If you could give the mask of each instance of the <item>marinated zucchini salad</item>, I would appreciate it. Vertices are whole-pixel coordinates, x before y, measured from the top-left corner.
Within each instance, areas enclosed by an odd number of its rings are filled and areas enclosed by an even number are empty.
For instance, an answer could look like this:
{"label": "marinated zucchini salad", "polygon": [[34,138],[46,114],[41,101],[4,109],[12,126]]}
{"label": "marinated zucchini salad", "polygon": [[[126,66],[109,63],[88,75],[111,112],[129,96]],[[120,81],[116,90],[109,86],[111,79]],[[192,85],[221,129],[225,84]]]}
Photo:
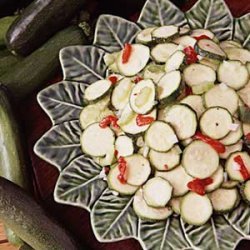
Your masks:
{"label": "marinated zucchini salad", "polygon": [[219,41],[211,31],[203,29],[192,30],[169,25],[167,26],[146,28],[138,33],[134,44],[125,44],[122,50],[114,53],[106,53],[104,59],[107,69],[107,77],[94,82],[85,89],[84,98],[85,105],[80,115],[80,121],[82,129],[81,144],[83,152],[91,157],[97,163],[103,167],[100,177],[107,181],[109,188],[117,195],[134,195],[133,208],[138,217],[145,220],[164,220],[175,214],[191,225],[201,225],[207,222],[214,213],[226,213],[236,208],[241,199],[250,204],[250,157],[248,151],[250,144],[250,52],[237,41]]}

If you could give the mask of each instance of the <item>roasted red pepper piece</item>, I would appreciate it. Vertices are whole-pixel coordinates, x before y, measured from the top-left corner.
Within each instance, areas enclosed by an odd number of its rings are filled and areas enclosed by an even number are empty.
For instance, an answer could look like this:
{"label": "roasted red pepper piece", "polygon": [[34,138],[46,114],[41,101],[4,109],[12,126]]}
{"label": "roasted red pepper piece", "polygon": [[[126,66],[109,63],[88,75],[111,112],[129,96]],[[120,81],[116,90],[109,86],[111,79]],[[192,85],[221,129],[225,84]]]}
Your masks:
{"label": "roasted red pepper piece", "polygon": [[191,181],[187,184],[188,188],[192,191],[200,195],[205,195],[205,190],[206,186],[211,184],[212,182],[213,184],[213,179],[210,177],[203,179],[198,179],[198,178]]}
{"label": "roasted red pepper piece", "polygon": [[186,56],[186,63],[189,64],[196,63],[198,60],[197,54],[193,47],[189,46],[185,48],[183,49],[185,50],[183,50]]}
{"label": "roasted red pepper piece", "polygon": [[108,79],[113,83],[111,84],[116,84],[118,80],[118,77],[116,76],[110,76]]}
{"label": "roasted red pepper piece", "polygon": [[202,36],[192,37],[194,38],[198,41],[204,39],[209,39],[211,38],[206,35],[200,35]]}
{"label": "roasted red pepper piece", "polygon": [[132,45],[127,43],[124,45],[124,48],[122,54],[122,63],[124,64],[128,62],[132,52]]}
{"label": "roasted red pepper piece", "polygon": [[133,80],[134,83],[138,83],[139,81],[143,80],[143,78],[139,76],[135,76],[137,77]]}
{"label": "roasted red pepper piece", "polygon": [[119,128],[119,125],[117,124],[118,118],[116,116],[110,115],[108,116],[107,116],[100,121],[99,125],[101,128],[105,128],[109,126],[110,125],[111,125],[115,128]]}
{"label": "roasted red pepper piece", "polygon": [[241,156],[239,155],[238,155],[234,157],[234,161],[240,166],[240,170],[239,170],[244,180],[246,180],[250,179],[250,175],[246,166]]}
{"label": "roasted red pepper piece", "polygon": [[136,118],[136,123],[138,126],[142,126],[147,125],[151,123],[155,120],[153,117],[149,116],[145,116],[141,114],[138,114]]}
{"label": "roasted red pepper piece", "polygon": [[119,156],[118,163],[118,168],[120,173],[117,177],[118,179],[122,184],[126,184],[127,180],[126,181],[125,175],[127,167],[127,163],[125,159],[123,159],[125,158],[121,156],[120,158]]}
{"label": "roasted red pepper piece", "polygon": [[187,86],[185,86],[185,96],[192,95],[193,94],[192,89],[191,87]]}
{"label": "roasted red pepper piece", "polygon": [[203,133],[197,132],[196,133],[193,137],[195,139],[201,140],[201,141],[205,142],[211,146],[219,153],[224,153],[226,149],[224,145],[222,143],[207,136],[202,134]]}

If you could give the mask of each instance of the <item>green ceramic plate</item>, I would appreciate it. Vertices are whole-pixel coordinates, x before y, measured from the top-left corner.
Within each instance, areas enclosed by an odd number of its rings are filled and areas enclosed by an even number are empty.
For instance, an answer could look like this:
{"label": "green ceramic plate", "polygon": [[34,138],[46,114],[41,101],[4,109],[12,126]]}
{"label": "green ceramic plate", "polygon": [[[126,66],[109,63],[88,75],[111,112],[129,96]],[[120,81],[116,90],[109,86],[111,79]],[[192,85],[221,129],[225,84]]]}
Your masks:
{"label": "green ceramic plate", "polygon": [[214,32],[220,40],[233,39],[239,40],[246,48],[250,49],[250,14],[238,18],[234,18],[223,0],[200,0],[186,13],[182,12],[168,0],[148,0],[143,8],[137,23],[134,23],[113,15],[101,15],[97,23],[94,42],[93,46],[74,46],[65,48],[59,53],[64,75],[64,80],[45,89],[38,94],[38,100],[41,106],[51,119],[53,126],[36,144],[34,149],[37,155],[57,167],[60,173],[54,193],[55,200],[60,203],[81,207],[88,210],[91,214],[91,224],[96,237],[101,242],[112,242],[134,237],[140,242],[143,249],[154,250],[182,249],[227,250],[233,249],[241,239],[249,239],[250,229],[250,207],[242,202],[236,210],[229,214],[213,216],[209,222],[202,226],[198,227],[187,225],[178,217],[172,217],[165,221],[155,222],[148,222],[140,220],[133,211],[132,206],[133,196],[120,197],[113,194],[108,188],[100,173],[102,168],[81,152],[80,139],[81,130],[78,118],[83,105],[83,95],[85,87],[95,81],[104,78],[106,70],[103,58],[105,51],[112,52],[122,49],[124,44],[133,42],[137,33],[143,27],[158,26],[166,24],[174,24],[180,26],[188,25],[192,28],[206,28]]}

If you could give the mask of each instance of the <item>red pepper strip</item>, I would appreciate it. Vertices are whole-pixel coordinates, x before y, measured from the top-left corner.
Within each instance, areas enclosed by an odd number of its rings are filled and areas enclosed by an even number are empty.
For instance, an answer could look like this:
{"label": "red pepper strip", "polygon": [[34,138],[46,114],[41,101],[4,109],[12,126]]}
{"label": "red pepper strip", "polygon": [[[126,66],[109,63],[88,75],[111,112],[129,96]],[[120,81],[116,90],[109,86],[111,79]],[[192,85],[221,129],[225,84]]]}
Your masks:
{"label": "red pepper strip", "polygon": [[211,38],[205,35],[200,35],[202,36],[192,37],[194,38],[198,41],[204,39],[209,39]]}
{"label": "red pepper strip", "polygon": [[114,156],[117,157],[119,152],[117,151],[119,150],[115,150],[114,152]]}
{"label": "red pepper strip", "polygon": [[99,125],[101,128],[105,128],[109,126],[110,124],[115,128],[119,128],[119,125],[117,124],[118,118],[116,116],[110,115],[108,116],[107,116],[100,121]]}
{"label": "red pepper strip", "polygon": [[213,179],[210,177],[203,179],[198,179],[198,178],[191,181],[187,184],[188,188],[192,191],[200,195],[205,195],[205,188],[206,186],[211,184],[212,182],[213,184]]}
{"label": "red pepper strip", "polygon": [[143,80],[143,78],[139,76],[135,76],[137,77],[133,80],[134,83],[138,83],[139,81]]}
{"label": "red pepper strip", "polygon": [[141,114],[138,114],[136,118],[136,123],[138,126],[142,126],[147,125],[151,123],[155,120],[154,118],[149,116],[145,116]]}
{"label": "red pepper strip", "polygon": [[126,43],[123,50],[122,55],[122,63],[124,64],[128,62],[131,55],[132,49],[132,45],[127,43]]}
{"label": "red pepper strip", "polygon": [[244,180],[246,180],[250,179],[250,175],[246,166],[241,156],[239,155],[238,155],[234,157],[234,161],[240,166],[240,170],[239,170]]}
{"label": "red pepper strip", "polygon": [[248,141],[250,141],[250,133],[249,133],[245,135],[245,139]]}
{"label": "red pepper strip", "polygon": [[219,153],[224,153],[226,149],[224,145],[220,142],[217,140],[215,140],[207,136],[206,136],[199,132],[195,132],[197,133],[192,137],[195,139],[201,140],[201,141],[205,142],[211,146]]}
{"label": "red pepper strip", "polygon": [[126,164],[127,164],[125,159],[123,158],[125,157],[119,157],[118,162],[119,163],[118,168],[120,172],[120,173],[117,177],[119,181],[123,184],[126,184],[127,181],[125,177],[125,174],[127,166]]}
{"label": "red pepper strip", "polygon": [[192,89],[191,87],[187,86],[185,86],[185,96],[192,95],[193,94]]}
{"label": "red pepper strip", "polygon": [[117,76],[110,76],[108,79],[110,80],[112,84],[116,84],[118,80]]}
{"label": "red pepper strip", "polygon": [[187,64],[191,64],[197,62],[198,60],[197,54],[193,47],[189,46],[185,48],[183,49],[185,50],[183,50],[186,56],[186,60]]}

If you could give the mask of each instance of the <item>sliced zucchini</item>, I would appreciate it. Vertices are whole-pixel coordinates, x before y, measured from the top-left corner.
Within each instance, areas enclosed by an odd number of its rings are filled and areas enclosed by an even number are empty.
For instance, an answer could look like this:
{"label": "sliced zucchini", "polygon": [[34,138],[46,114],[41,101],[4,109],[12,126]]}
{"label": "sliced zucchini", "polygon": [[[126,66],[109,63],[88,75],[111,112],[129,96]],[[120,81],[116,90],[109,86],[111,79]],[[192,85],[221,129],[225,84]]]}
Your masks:
{"label": "sliced zucchini", "polygon": [[245,181],[243,177],[240,172],[240,167],[234,160],[234,159],[236,156],[240,156],[242,159],[249,173],[250,173],[250,158],[247,152],[241,151],[243,152],[235,152],[230,155],[225,164],[225,169],[228,174],[230,178],[230,179],[235,180],[240,182],[244,182]]}
{"label": "sliced zucchini", "polygon": [[193,94],[200,95],[206,92],[212,88],[214,87],[214,83],[210,82],[206,82],[208,83],[204,83],[197,85],[195,85],[191,87],[192,91]]}
{"label": "sliced zucchini", "polygon": [[235,91],[231,88],[222,83],[223,84],[216,85],[211,89],[204,94],[204,98],[205,106],[208,108],[213,107],[217,107],[215,106],[226,108],[232,115],[237,111],[239,103],[239,97]]}
{"label": "sliced zucchini", "polygon": [[[185,81],[187,85],[191,87],[198,86],[201,88],[202,85],[210,84],[214,84],[216,77],[215,71],[211,68],[205,65],[194,63],[185,68],[183,72],[184,81]],[[206,89],[204,89],[202,93],[208,90]]]}
{"label": "sliced zucchini", "polygon": [[198,53],[200,55],[204,57],[206,57],[214,59],[222,60],[226,58],[226,56],[225,52],[221,49],[219,45],[213,41],[209,39],[200,39],[196,44],[195,49]]}
{"label": "sliced zucchini", "polygon": [[202,115],[200,119],[200,128],[203,134],[204,134],[214,139],[220,139],[226,136],[230,131],[230,127],[233,122],[232,116],[231,115],[227,109],[220,107],[212,107],[208,109],[207,109]]}
{"label": "sliced zucchini", "polygon": [[184,47],[190,47],[188,46],[194,47],[197,41],[195,41],[197,40],[188,35],[184,35],[182,36],[181,36],[175,39],[173,42]]}
{"label": "sliced zucchini", "polygon": [[112,147],[110,147],[106,153],[107,154],[103,157],[94,157],[94,161],[100,165],[104,167],[105,166],[109,166],[113,164],[116,160],[114,152],[115,150],[113,145]]}
{"label": "sliced zucchini", "polygon": [[160,102],[161,106],[167,105],[168,104],[172,102],[176,99],[180,92],[180,90],[182,86],[181,82],[182,82],[180,71],[175,70],[167,73],[160,79],[157,85],[157,96]]}
{"label": "sliced zucchini", "polygon": [[161,177],[165,179],[170,183],[173,188],[173,196],[176,197],[182,196],[188,192],[189,190],[187,186],[188,182],[192,181],[194,179],[189,175],[188,175],[184,169],[180,164],[179,166],[175,168],[170,171],[165,172],[167,171],[161,172],[163,171],[157,171],[155,172],[155,176],[157,176]]}
{"label": "sliced zucchini", "polygon": [[[140,126],[138,126],[136,120],[138,114],[131,110],[129,103],[124,109],[118,121],[118,124],[122,130],[126,133],[133,135],[139,134],[146,131],[150,125],[151,124]],[[155,120],[157,115],[156,110],[157,109],[153,109],[151,112],[146,115],[147,116],[153,117]]]}
{"label": "sliced zucchini", "polygon": [[232,40],[228,40],[220,42],[220,46],[223,50],[227,48],[242,48],[242,46],[239,42]]}
{"label": "sliced zucchini", "polygon": [[250,133],[250,122],[249,124],[247,123],[243,123],[243,132],[244,136],[245,136]]}
{"label": "sliced zucchini", "polygon": [[204,35],[210,38],[210,39],[214,39],[215,36],[214,33],[213,34],[210,30],[204,29],[194,29],[193,31],[192,29],[191,36],[194,37],[199,37],[203,35]]}
{"label": "sliced zucchini", "polygon": [[243,64],[247,64],[245,63],[250,62],[250,51],[246,49],[240,48],[225,48],[224,50],[230,60],[238,60],[242,62]]}
{"label": "sliced zucchini", "polygon": [[182,35],[186,35],[190,34],[191,31],[189,27],[187,26],[183,26],[185,27],[180,27],[179,29],[179,33],[182,37]]}
{"label": "sliced zucchini", "polygon": [[170,123],[173,127],[177,135],[177,136],[180,140],[184,140],[191,137],[195,134],[197,126],[197,120],[195,112],[188,106],[184,104],[178,104],[171,106],[166,112],[164,119],[167,123]]}
{"label": "sliced zucchini", "polygon": [[149,59],[150,53],[150,51],[148,47],[144,45],[140,44],[131,44],[132,48],[131,53],[129,57],[128,62],[124,63],[122,58],[123,56],[123,51],[120,53],[117,59],[117,62],[116,62],[120,73],[124,75],[125,76],[133,76],[135,75],[143,69],[146,65]]}
{"label": "sliced zucchini", "polygon": [[152,80],[150,79],[146,79],[148,80],[141,80],[140,83],[135,85],[132,90],[130,95],[129,102],[132,110],[137,113],[140,114],[144,114],[148,113],[152,109],[155,104],[155,86]]}
{"label": "sliced zucchini", "polygon": [[246,66],[248,70],[250,76],[250,62],[248,62],[247,61]]}
{"label": "sliced zucchini", "polygon": [[151,149],[149,153],[149,160],[151,164],[156,170],[163,171],[167,171],[172,169],[178,165],[180,164],[181,153],[175,148],[177,147],[174,147],[169,150],[170,151],[164,152],[159,152]]}
{"label": "sliced zucchini", "polygon": [[223,188],[227,189],[231,189],[237,187],[239,183],[238,181],[229,180],[224,182],[223,182],[221,186]]}
{"label": "sliced zucchini", "polygon": [[188,139],[183,140],[182,139],[181,144],[185,147],[191,143],[194,139],[192,138],[188,138]]}
{"label": "sliced zucchini", "polygon": [[175,37],[179,36],[179,28],[177,26],[171,25],[165,25],[167,26],[162,26],[157,28],[152,31],[151,36],[152,34],[152,39],[158,43],[164,43],[172,41]]}
{"label": "sliced zucchini", "polygon": [[152,32],[158,27],[148,27],[150,28],[146,28],[139,32],[136,37],[136,43],[138,43],[146,45],[150,45],[152,42]]}
{"label": "sliced zucchini", "polygon": [[239,109],[239,113],[240,119],[242,122],[250,124],[250,107],[242,106],[240,106]]}
{"label": "sliced zucchini", "polygon": [[182,51],[178,50],[172,54],[168,59],[165,65],[165,71],[168,72],[176,70],[182,69],[182,68],[184,65],[185,58],[185,54]]}
{"label": "sliced zucchini", "polygon": [[165,74],[164,65],[154,64],[156,63],[151,63],[149,64],[145,67],[145,68],[143,72],[143,78],[145,79],[149,79],[153,80],[154,83],[157,83],[164,74]]}
{"label": "sliced zucchini", "polygon": [[90,103],[95,102],[99,100],[109,93],[113,85],[111,81],[107,80],[99,80],[91,84],[85,89],[84,94],[84,98],[85,102]]}
{"label": "sliced zucchini", "polygon": [[237,127],[238,124],[238,126],[235,131],[230,131],[228,135],[221,139],[220,142],[227,146],[235,144],[240,140],[243,135],[243,131],[241,122],[237,120],[235,120],[234,123]]}
{"label": "sliced zucchini", "polygon": [[174,52],[178,49],[178,45],[177,45],[173,43],[161,43],[163,44],[158,44],[154,47],[152,48],[151,52],[151,56],[154,61],[158,63],[165,63]]}
{"label": "sliced zucchini", "polygon": [[168,207],[159,208],[155,208],[148,206],[143,196],[143,192],[142,189],[139,189],[136,193],[134,197],[133,204],[133,208],[138,217],[144,220],[156,221],[163,220],[167,219],[172,213],[172,209]]}
{"label": "sliced zucchini", "polygon": [[241,99],[244,103],[245,104],[249,107],[250,107],[250,81],[248,81],[248,83],[243,87],[245,88],[243,88],[238,91],[237,92]]}
{"label": "sliced zucchini", "polygon": [[131,78],[124,77],[126,78],[121,79],[115,86],[112,93],[111,100],[112,105],[115,109],[119,110],[124,108],[129,101],[130,94],[132,89],[134,85]]}
{"label": "sliced zucchini", "polygon": [[168,181],[160,177],[154,177],[150,179],[149,179],[143,187],[143,196],[148,206],[153,207],[165,207],[170,199],[172,194],[172,187]]}
{"label": "sliced zucchini", "polygon": [[211,177],[213,181],[213,182],[205,187],[205,191],[208,192],[214,191],[216,189],[220,187],[223,182],[224,178],[224,174],[223,167],[221,166],[219,166],[215,173],[211,176]]}
{"label": "sliced zucchini", "polygon": [[204,179],[205,178],[212,176],[218,168],[219,166],[219,157],[217,152],[208,144],[204,142],[199,140],[195,140],[187,146],[184,150],[182,160],[182,164],[188,174],[196,178]]}
{"label": "sliced zucchini", "polygon": [[149,162],[146,158],[139,154],[135,154],[130,156],[125,157],[126,164],[127,168],[126,171],[126,175],[127,183],[131,185],[138,186],[142,185],[145,181],[146,182],[151,172],[151,168]]}
{"label": "sliced zucchini", "polygon": [[237,189],[237,188],[230,189],[220,188],[210,193],[209,197],[211,201],[214,211],[218,213],[227,213],[233,210],[238,204],[239,199],[239,195]]}
{"label": "sliced zucchini", "polygon": [[224,153],[220,153],[219,155],[221,159],[227,159],[231,153],[233,153],[237,151],[241,151],[243,147],[243,143],[241,139],[240,141],[235,144],[224,147],[226,148]]}
{"label": "sliced zucchini", "polygon": [[118,177],[120,173],[118,165],[115,166],[111,168],[110,169],[109,173],[107,177],[107,182],[110,189],[115,191],[119,193],[119,194],[126,195],[131,195],[135,193],[138,189],[140,187],[136,186],[130,185],[127,183],[121,183],[118,178]]}
{"label": "sliced zucchini", "polygon": [[211,68],[215,71],[217,71],[218,68],[220,64],[220,61],[218,60],[206,57],[203,57],[199,62],[199,63],[207,66]]}
{"label": "sliced zucchini", "polygon": [[112,53],[106,53],[103,58],[104,60],[104,62],[108,68],[109,69],[113,72],[117,72],[117,73],[119,72],[116,62],[118,57],[120,53],[121,52],[114,52]]}
{"label": "sliced zucchini", "polygon": [[[220,65],[218,69],[218,80],[221,82],[225,83],[230,87],[237,90],[240,89],[246,85],[249,79],[249,76],[248,71],[245,65],[244,65],[239,61],[234,61],[231,60],[227,61],[223,61]],[[229,73],[230,71],[230,75]]]}
{"label": "sliced zucchini", "polygon": [[184,221],[191,225],[199,226],[204,224],[209,220],[212,215],[213,210],[212,205],[207,195],[202,196],[193,192],[190,192],[182,198],[180,208],[181,216]]}
{"label": "sliced zucchini", "polygon": [[178,142],[178,140],[172,127],[168,124],[162,121],[156,121],[151,124],[149,128],[146,132],[145,137],[144,139],[147,146],[156,151],[161,152],[165,152],[172,148],[174,144]]}
{"label": "sliced zucchini", "polygon": [[123,157],[128,156],[133,154],[134,150],[133,140],[129,137],[125,135],[121,135],[116,138],[115,144],[115,148],[117,151],[117,155],[118,157],[123,156]]}
{"label": "sliced zucchini", "polygon": [[179,197],[175,197],[177,198],[172,198],[169,202],[169,204],[172,209],[175,213],[179,215],[180,213],[180,209],[181,199],[183,198]]}
{"label": "sliced zucchini", "polygon": [[242,197],[243,197],[244,201],[248,203],[250,206],[250,180],[247,181],[242,185],[240,189]]}
{"label": "sliced zucchini", "polygon": [[203,104],[203,100],[201,96],[199,95],[190,95],[186,97],[179,103],[181,103],[185,104],[189,106],[195,111],[198,118],[202,115],[201,114],[205,111],[205,108]]}

